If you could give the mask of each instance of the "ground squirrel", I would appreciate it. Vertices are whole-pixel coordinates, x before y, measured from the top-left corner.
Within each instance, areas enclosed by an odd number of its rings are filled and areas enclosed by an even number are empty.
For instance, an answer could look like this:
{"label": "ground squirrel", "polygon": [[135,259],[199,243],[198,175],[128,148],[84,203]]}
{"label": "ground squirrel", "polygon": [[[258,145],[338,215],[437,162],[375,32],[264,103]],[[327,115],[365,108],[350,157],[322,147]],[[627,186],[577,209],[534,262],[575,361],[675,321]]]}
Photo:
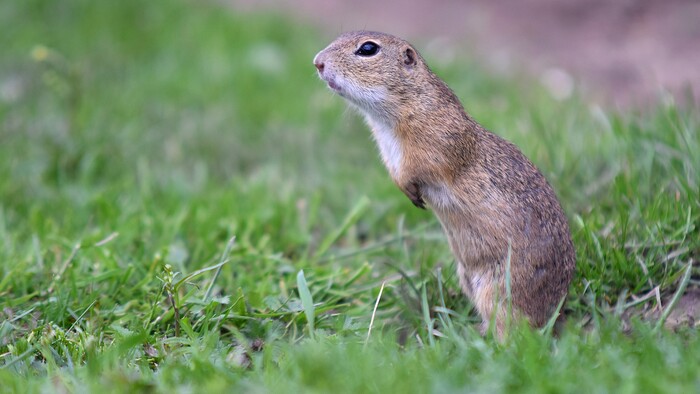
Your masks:
{"label": "ground squirrel", "polygon": [[320,76],[331,89],[351,103],[364,115],[378,146],[382,159],[394,181],[416,206],[423,208],[427,205],[435,212],[441,223],[456,261],[459,282],[465,294],[471,299],[483,320],[483,331],[494,320],[500,337],[507,319],[506,268],[510,255],[511,296],[513,317],[525,317],[532,326],[540,327],[550,319],[567,292],[575,267],[575,254],[566,217],[551,187],[543,176],[516,146],[485,129],[467,114],[453,91],[431,71],[419,53],[406,41],[384,33],[357,31],[343,34],[315,56],[314,63]]}

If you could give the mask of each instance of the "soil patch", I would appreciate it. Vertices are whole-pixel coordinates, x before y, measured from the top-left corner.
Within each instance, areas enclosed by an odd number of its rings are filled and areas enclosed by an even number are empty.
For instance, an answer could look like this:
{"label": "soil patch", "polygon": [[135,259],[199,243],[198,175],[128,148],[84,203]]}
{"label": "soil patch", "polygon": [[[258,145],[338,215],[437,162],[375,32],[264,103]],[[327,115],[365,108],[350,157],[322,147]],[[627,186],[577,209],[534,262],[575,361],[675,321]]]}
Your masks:
{"label": "soil patch", "polygon": [[324,42],[340,32],[357,29],[369,29],[389,32],[406,38],[421,45],[436,41],[449,50],[467,51],[496,73],[525,69],[543,82],[556,97],[567,98],[573,86],[591,100],[623,106],[646,104],[671,97],[686,103],[697,94],[700,84],[700,2],[692,0],[623,0],[614,2],[602,0],[520,0],[462,1],[458,0],[410,1],[389,0],[381,1],[359,0],[351,2],[319,0],[229,0],[237,10],[269,9],[293,15],[298,18],[321,27],[330,34]]}

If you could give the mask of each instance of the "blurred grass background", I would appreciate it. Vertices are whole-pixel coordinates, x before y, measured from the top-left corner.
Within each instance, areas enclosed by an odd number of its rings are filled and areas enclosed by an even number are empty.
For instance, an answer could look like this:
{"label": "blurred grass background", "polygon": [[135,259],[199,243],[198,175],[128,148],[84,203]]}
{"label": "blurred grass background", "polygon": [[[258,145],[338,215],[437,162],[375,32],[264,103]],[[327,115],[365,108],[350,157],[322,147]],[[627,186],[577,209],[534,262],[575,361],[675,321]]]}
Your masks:
{"label": "blurred grass background", "polygon": [[[460,294],[449,249],[432,214],[415,208],[392,184],[360,119],[318,81],[310,61],[333,37],[274,14],[238,14],[215,2],[112,2],[27,0],[0,3],[0,36],[5,37],[0,62],[0,175],[0,380],[5,391],[88,391],[110,386],[114,391],[237,388],[255,391],[378,391],[382,390],[451,391],[470,386],[477,391],[584,391],[610,388],[634,391],[648,387],[672,391],[698,389],[696,372],[700,343],[692,326],[676,334],[653,330],[686,271],[688,294],[697,288],[699,201],[700,144],[697,108],[661,103],[651,111],[618,114],[573,99],[557,103],[528,79],[502,80],[487,74],[466,56],[440,61],[435,53],[423,53],[436,71],[454,89],[472,115],[490,129],[516,143],[536,163],[556,189],[569,216],[578,256],[578,270],[567,305],[569,324],[559,339],[522,328],[505,345],[475,335],[470,303]],[[236,241],[218,278],[212,269],[182,282],[183,277],[219,262],[230,239]],[[385,282],[369,346],[362,348],[381,285]],[[301,293],[310,295],[313,305],[303,302]]]}

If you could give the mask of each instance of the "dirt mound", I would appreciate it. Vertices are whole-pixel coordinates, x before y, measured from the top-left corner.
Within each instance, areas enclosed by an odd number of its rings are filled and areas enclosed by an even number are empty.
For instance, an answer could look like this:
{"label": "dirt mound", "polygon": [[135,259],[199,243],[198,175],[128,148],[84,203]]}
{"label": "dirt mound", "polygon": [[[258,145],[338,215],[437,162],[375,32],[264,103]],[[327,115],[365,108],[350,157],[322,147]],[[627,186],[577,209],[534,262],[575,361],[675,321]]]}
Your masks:
{"label": "dirt mound", "polygon": [[386,0],[381,2],[365,0],[351,2],[314,0],[230,0],[234,7],[245,10],[264,8],[291,13],[307,22],[317,24],[333,34],[354,29],[372,29],[391,32],[419,43],[436,40],[447,46],[452,45],[459,50],[470,51],[496,72],[503,72],[522,67],[540,78],[556,97],[566,98],[574,87],[581,89],[588,98],[625,106],[643,104],[657,100],[661,92],[669,92],[678,99],[686,102],[690,92],[700,90],[700,2],[692,0],[624,0],[613,2],[602,0],[519,0],[463,1],[458,0],[412,1]]}

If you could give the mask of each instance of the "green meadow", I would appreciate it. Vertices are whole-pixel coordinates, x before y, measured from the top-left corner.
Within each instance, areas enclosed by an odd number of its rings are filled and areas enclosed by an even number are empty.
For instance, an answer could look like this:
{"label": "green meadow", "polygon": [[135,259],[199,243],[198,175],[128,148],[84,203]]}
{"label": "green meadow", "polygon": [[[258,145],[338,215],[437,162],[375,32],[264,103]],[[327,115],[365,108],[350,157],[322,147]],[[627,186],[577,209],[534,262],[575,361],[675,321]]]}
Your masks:
{"label": "green meadow", "polygon": [[667,99],[648,109],[623,111],[591,105],[579,98],[555,102],[537,82],[521,77],[495,77],[465,53],[448,61],[427,50],[423,53],[437,74],[447,81],[477,121],[516,144],[537,164],[559,195],[570,222],[579,265],[564,310],[568,318],[560,334],[516,326],[504,342],[478,335],[476,313],[460,292],[452,256],[433,213],[417,209],[390,181],[364,122],[318,80],[311,59],[335,37],[277,14],[240,14],[214,1],[123,2],[10,0],[0,5],[0,392],[365,392],[615,392],[700,392],[700,339],[693,322],[679,325],[673,311],[683,293],[695,292],[700,282],[700,113],[695,102],[680,108]]}

